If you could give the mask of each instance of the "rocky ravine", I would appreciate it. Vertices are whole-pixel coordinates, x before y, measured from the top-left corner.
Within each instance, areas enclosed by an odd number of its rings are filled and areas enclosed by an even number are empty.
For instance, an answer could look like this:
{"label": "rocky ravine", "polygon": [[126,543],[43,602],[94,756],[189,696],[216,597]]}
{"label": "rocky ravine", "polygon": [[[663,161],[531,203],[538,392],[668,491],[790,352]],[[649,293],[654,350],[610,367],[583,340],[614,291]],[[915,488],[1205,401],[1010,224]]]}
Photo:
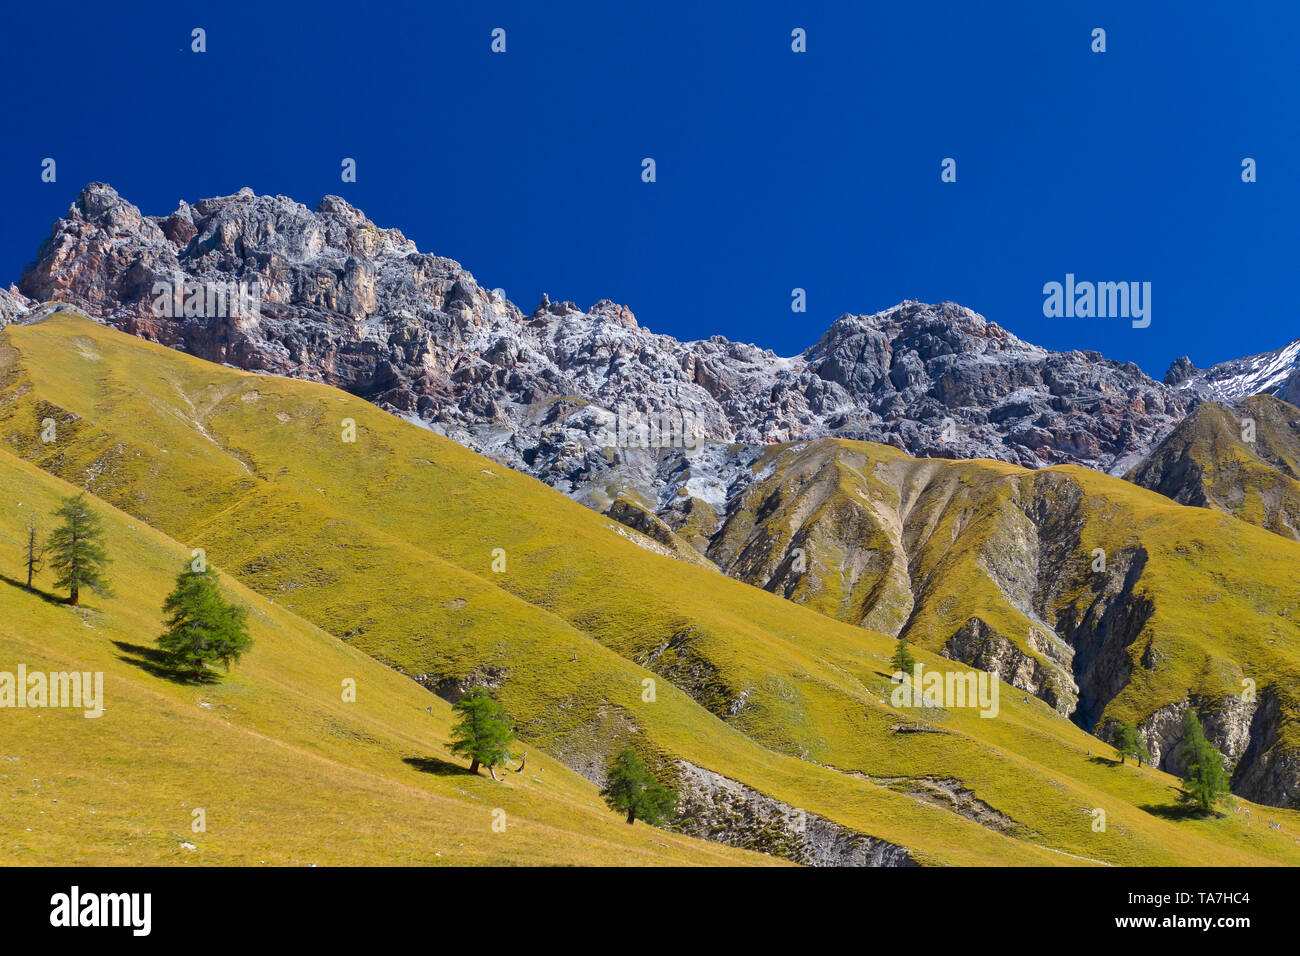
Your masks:
{"label": "rocky ravine", "polygon": [[[9,293],[0,294],[0,323],[48,300],[69,303],[119,328],[220,363],[336,384],[603,509],[619,489],[631,488],[661,515],[694,498],[716,509],[747,480],[746,449],[772,442],[834,435],[889,443],[918,456],[989,457],[1031,466],[1072,462],[1111,472],[1124,471],[1176,423],[1196,396],[1147,378],[1136,366],[1108,361],[1095,352],[1053,352],[1030,345],[963,306],[906,302],[874,315],[843,315],[803,354],[789,358],[718,337],[687,343],[644,329],[627,307],[603,300],[587,309],[546,299],[528,315],[449,259],[421,252],[396,229],[380,229],[340,197],[326,197],[312,210],[285,197],[256,196],[250,190],[180,205],[166,217],[145,216],[107,185],[95,182],[82,191]],[[256,283],[262,295],[259,315],[160,316],[154,308],[158,283]],[[676,437],[685,431],[708,439],[707,452],[688,462]],[[666,442],[648,434],[649,449],[636,448],[637,425],[672,423]]]}

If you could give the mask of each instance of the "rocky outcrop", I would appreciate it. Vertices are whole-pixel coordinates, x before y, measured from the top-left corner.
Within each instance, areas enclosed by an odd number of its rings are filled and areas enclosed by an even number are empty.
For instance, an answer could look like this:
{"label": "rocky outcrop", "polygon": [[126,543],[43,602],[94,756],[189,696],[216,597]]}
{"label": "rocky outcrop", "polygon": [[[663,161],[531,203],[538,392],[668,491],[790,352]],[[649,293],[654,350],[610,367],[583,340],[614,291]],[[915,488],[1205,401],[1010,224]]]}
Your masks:
{"label": "rocky outcrop", "polygon": [[713,564],[692,545],[677,535],[669,525],[648,509],[620,494],[604,510],[604,514],[621,525],[638,532],[648,540],[632,539],[644,547],[655,549],[660,553],[699,565],[714,568]]}
{"label": "rocky outcrop", "polygon": [[14,321],[34,308],[36,304],[23,295],[16,286],[10,285],[9,290],[0,289],[0,328]]}
{"label": "rocky outcrop", "polygon": [[619,497],[603,512],[609,517],[641,533],[666,546],[671,547],[675,546],[675,539],[671,530],[664,522],[648,511],[623,497]]}
{"label": "rocky outcrop", "polygon": [[[948,639],[942,650],[943,655],[998,676],[1001,680],[1042,699],[1060,713],[1067,715],[1073,712],[1077,696],[1077,689],[1064,668],[1045,662],[1046,656],[1038,657],[1028,654],[1007,637],[999,633],[980,618],[972,617]],[[1033,649],[1041,653],[1052,649],[1046,638],[1039,637]]]}
{"label": "rocky outcrop", "polygon": [[[1186,770],[1183,754],[1184,716],[1189,707],[1195,710],[1208,740],[1223,756],[1233,793],[1259,804],[1295,808],[1300,806],[1300,752],[1283,744],[1280,733],[1284,718],[1277,689],[1269,686],[1259,691],[1258,698],[1239,695],[1212,697],[1197,695],[1159,708],[1138,724],[1138,732],[1151,755],[1153,765],[1176,776],[1182,776]],[[1116,728],[1113,721],[1108,721],[1098,728],[1098,735],[1105,739],[1113,739]]]}
{"label": "rocky outcrop", "polygon": [[867,777],[870,781],[955,813],[994,831],[1019,836],[1026,832],[1026,828],[975,795],[973,791],[956,778],[922,777]]}
{"label": "rocky outcrop", "polygon": [[[1133,665],[1128,649],[1141,635],[1154,610],[1151,602],[1136,590],[1148,559],[1146,551],[1139,547],[1109,556],[1105,571],[1088,574],[1089,590],[1084,600],[1069,603],[1059,610],[1058,631],[1074,648],[1073,669],[1079,692],[1079,701],[1072,718],[1084,729],[1092,730],[1105,708],[1127,685],[1133,673]],[[1144,666],[1153,669],[1156,663],[1150,653],[1143,658]]]}
{"label": "rocky outcrop", "polygon": [[747,690],[737,690],[729,685],[707,653],[696,647],[702,637],[695,626],[684,628],[635,662],[673,684],[714,715],[723,719],[736,716],[745,709],[749,695]]}
{"label": "rocky outcrop", "polygon": [[475,669],[462,676],[456,677],[434,674],[421,674],[413,675],[413,679],[448,702],[454,704],[473,689],[481,687],[491,691],[498,691],[509,675],[508,668],[486,665]]}
{"label": "rocky outcrop", "polygon": [[915,866],[916,862],[906,848],[860,833],[762,794],[745,785],[683,760],[676,761],[678,812],[672,828],[689,835],[768,854],[809,866]]}
{"label": "rocky outcrop", "polygon": [[1199,372],[1187,356],[1181,356],[1172,362],[1163,379],[1164,384],[1172,386],[1179,386],[1195,376]]}
{"label": "rocky outcrop", "polygon": [[[1261,690],[1245,737],[1247,744],[1235,766],[1232,778],[1233,791],[1257,803],[1300,809],[1300,749],[1286,746],[1281,739],[1281,731],[1285,718],[1278,689],[1273,686]],[[1240,740],[1241,734],[1239,725],[1234,736]]]}
{"label": "rocky outcrop", "polygon": [[[1232,772],[1249,746],[1255,703],[1236,697],[1208,698],[1194,696],[1182,701],[1159,708],[1138,725],[1138,732],[1150,752],[1153,765],[1179,777],[1187,770],[1183,757],[1184,717],[1189,706],[1194,708],[1201,722],[1207,740],[1223,754],[1225,767]],[[1106,726],[1105,730],[1108,737],[1114,727]]]}

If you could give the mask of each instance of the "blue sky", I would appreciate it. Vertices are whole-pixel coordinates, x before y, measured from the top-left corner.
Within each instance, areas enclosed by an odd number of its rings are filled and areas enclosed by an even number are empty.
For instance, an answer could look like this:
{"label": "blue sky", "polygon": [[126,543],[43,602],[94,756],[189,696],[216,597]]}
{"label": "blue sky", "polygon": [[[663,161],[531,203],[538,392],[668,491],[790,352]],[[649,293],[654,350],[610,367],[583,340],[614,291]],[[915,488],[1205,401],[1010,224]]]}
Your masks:
{"label": "blue sky", "polygon": [[[1172,358],[1187,353],[1199,365],[1277,347],[1300,335],[1293,278],[1298,257],[1297,4],[1164,2],[653,3],[171,3],[23,5],[5,11],[0,281],[11,282],[85,182],[106,180],[149,215],[245,186],[313,205],[328,192],[345,196],[381,226],[398,226],[424,250],[451,257],[530,311],[543,292],[587,306],[603,297],[630,305],[644,326],[687,339],[719,334],[793,354],[811,345],[838,314],[877,311],[906,298],[960,301],[1029,340],[1053,348],[1092,348],[1161,376]],[[1136,330],[1124,319],[1044,318],[1042,286],[1071,272],[1081,280],[1152,282],[1152,325]],[[357,159],[357,183],[340,182],[342,158]],[[207,53],[190,52],[191,28],[206,29]],[[957,159],[957,183],[939,181],[944,157]],[[1241,182],[1242,158],[1257,160],[1258,182]],[[807,313],[791,313],[792,288],[806,289]],[[57,182],[40,182],[44,157],[57,159]],[[793,28],[807,30],[807,53],[791,52]],[[491,30],[506,29],[506,53],[491,53]],[[657,182],[641,182],[642,158],[655,158]],[[1090,51],[1093,28],[1106,29],[1107,52]]]}

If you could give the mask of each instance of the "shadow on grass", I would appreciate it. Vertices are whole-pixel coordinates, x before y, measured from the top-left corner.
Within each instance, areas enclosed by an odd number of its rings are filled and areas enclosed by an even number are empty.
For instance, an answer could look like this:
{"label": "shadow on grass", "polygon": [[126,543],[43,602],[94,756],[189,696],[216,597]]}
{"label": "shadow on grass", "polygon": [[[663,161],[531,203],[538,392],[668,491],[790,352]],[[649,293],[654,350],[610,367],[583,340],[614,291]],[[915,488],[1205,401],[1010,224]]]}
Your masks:
{"label": "shadow on grass", "polygon": [[422,772],[443,776],[469,775],[469,767],[462,764],[453,763],[436,757],[404,757],[403,762]]}
{"label": "shadow on grass", "polygon": [[1095,755],[1088,758],[1090,762],[1106,766],[1115,767],[1121,766],[1121,760]]}
{"label": "shadow on grass", "polygon": [[26,586],[25,582],[4,574],[0,574],[0,581],[14,587],[39,597],[47,603],[62,606],[68,606],[67,600],[50,593],[34,587],[30,591]]}
{"label": "shadow on grass", "polygon": [[[890,682],[891,685],[896,685],[900,682],[894,678],[897,671],[893,670],[886,672],[878,670],[871,671],[877,676]],[[909,677],[912,675],[909,671]]]}
{"label": "shadow on grass", "polygon": [[193,686],[211,684],[217,682],[219,676],[210,672],[200,675],[189,672],[179,672],[169,666],[166,655],[158,648],[132,644],[114,640],[113,645],[123,653],[118,656],[120,660],[137,667],[154,676],[180,684]]}
{"label": "shadow on grass", "polygon": [[1211,817],[1218,818],[1224,815],[1214,811],[1205,811],[1198,804],[1178,803],[1179,804],[1143,805],[1138,808],[1143,811],[1158,817],[1176,822],[1186,820]]}

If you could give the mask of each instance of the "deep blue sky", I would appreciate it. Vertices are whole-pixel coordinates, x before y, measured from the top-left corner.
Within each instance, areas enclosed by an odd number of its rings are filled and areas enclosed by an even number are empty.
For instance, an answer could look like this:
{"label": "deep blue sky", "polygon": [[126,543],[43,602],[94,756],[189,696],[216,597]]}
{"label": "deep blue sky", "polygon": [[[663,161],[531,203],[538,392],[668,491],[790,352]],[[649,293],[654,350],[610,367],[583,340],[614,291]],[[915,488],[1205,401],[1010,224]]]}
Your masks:
{"label": "deep blue sky", "polygon": [[[0,281],[12,281],[85,182],[106,180],[149,215],[245,186],[313,205],[326,193],[342,194],[382,226],[398,226],[424,250],[451,257],[530,311],[543,292],[587,306],[601,297],[628,304],[646,327],[687,339],[718,333],[790,354],[803,350],[842,312],[873,312],[907,298],[959,301],[1044,347],[1096,349],[1161,376],[1172,358],[1187,353],[1199,365],[1276,347],[1300,335],[1294,304],[1300,164],[1297,44],[1300,4],[1285,2],[975,2],[837,3],[573,2],[408,3],[93,3],[8,5],[3,32]],[[1069,271],[1081,279],[1153,282],[1153,324],[1139,331],[1122,319],[1044,319],[1041,286]],[[208,53],[190,53],[190,29],[206,28]],[[358,159],[358,182],[340,182],[342,157]],[[957,158],[957,184],[940,183],[942,158]],[[789,311],[794,286],[808,290],[807,314]],[[1259,182],[1241,183],[1241,159],[1257,159]],[[58,160],[56,184],[39,181],[44,156]],[[807,30],[808,53],[790,52],[792,28]],[[490,52],[492,28],[507,29],[507,53]],[[1090,52],[1092,28],[1107,29],[1107,53]],[[641,183],[641,159],[656,158],[658,182]]]}

